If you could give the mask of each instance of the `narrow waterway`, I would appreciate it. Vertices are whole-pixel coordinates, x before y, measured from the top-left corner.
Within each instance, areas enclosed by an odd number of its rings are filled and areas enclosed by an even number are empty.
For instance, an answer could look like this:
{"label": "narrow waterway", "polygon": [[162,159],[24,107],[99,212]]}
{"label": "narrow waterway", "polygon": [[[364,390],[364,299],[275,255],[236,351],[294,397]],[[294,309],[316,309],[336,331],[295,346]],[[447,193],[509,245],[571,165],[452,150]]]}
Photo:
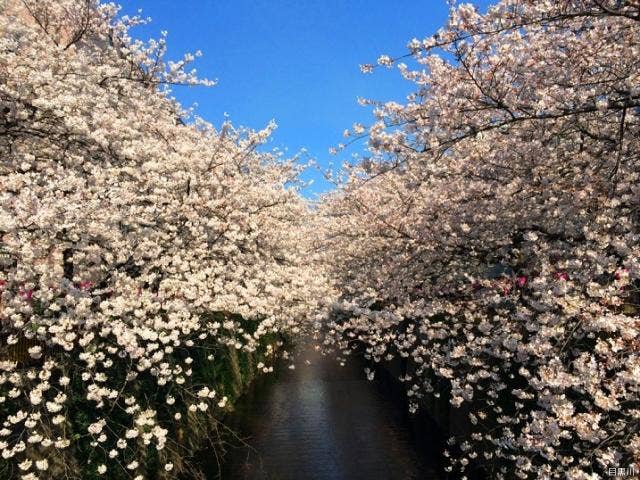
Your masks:
{"label": "narrow waterway", "polygon": [[302,345],[295,370],[282,369],[270,379],[259,384],[242,399],[234,416],[237,423],[231,426],[237,430],[248,445],[232,447],[227,453],[222,479],[238,480],[383,480],[442,479],[437,461],[438,449],[418,439],[402,398],[392,393],[382,382],[365,380],[362,363],[355,359],[342,368],[334,358],[322,355],[310,345]]}

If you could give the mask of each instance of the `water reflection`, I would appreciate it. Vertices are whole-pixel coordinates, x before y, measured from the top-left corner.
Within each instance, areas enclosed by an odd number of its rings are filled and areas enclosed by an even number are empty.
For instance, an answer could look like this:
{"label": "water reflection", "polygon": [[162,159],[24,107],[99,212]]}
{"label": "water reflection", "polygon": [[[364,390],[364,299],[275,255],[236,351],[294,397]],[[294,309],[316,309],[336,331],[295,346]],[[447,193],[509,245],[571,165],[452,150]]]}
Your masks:
{"label": "water reflection", "polygon": [[437,461],[438,449],[417,440],[403,402],[396,398],[378,382],[369,382],[364,378],[362,365],[356,359],[341,368],[333,358],[325,357],[305,344],[301,349],[305,352],[294,371],[287,369],[256,386],[239,405],[231,426],[239,431],[250,447],[235,447],[228,452],[222,478],[234,480],[382,480],[442,479]]}

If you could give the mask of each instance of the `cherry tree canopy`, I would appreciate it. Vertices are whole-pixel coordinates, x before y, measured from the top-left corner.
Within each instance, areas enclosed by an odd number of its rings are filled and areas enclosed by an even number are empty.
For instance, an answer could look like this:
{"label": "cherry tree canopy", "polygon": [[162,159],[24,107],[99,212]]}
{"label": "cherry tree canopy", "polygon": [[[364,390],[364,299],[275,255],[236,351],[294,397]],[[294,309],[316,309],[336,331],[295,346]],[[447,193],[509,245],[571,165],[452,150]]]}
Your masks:
{"label": "cherry tree canopy", "polygon": [[[93,448],[94,472],[113,471],[137,476],[145,461],[134,450],[144,443],[163,451],[167,441],[179,452],[175,438],[167,438],[168,428],[185,413],[205,412],[215,396],[217,385],[203,385],[191,380],[193,352],[215,343],[248,352],[255,350],[265,335],[282,331],[295,332],[315,311],[316,299],[322,298],[322,276],[309,251],[308,208],[294,189],[300,166],[278,154],[258,151],[274,126],[259,132],[239,130],[226,123],[219,131],[182,109],[166,93],[173,84],[211,85],[187,70],[192,54],[177,62],[166,60],[164,39],[143,43],[129,37],[129,28],[142,20],[117,16],[116,6],[91,0],[0,1],[0,157],[0,231],[4,262],[0,277],[0,335],[4,353],[0,368],[0,453],[25,479],[58,474],[72,463],[77,440],[89,437]],[[87,431],[71,432],[67,425],[76,401],[86,400],[93,406]],[[160,413],[151,401],[155,394],[165,406]],[[222,312],[225,321],[212,320],[212,312]],[[28,349],[28,359],[20,358],[19,349]],[[240,314],[250,327],[236,321]],[[223,409],[226,399],[215,399]]]}
{"label": "cherry tree canopy", "polygon": [[326,342],[349,352],[357,343],[365,345],[367,356],[379,362],[400,356],[411,359],[413,369],[403,378],[415,408],[437,379],[446,379],[451,389],[451,404],[467,406],[475,430],[469,438],[457,439],[462,453],[451,462],[463,472],[469,463],[488,460],[496,469],[495,478],[603,478],[609,467],[628,466],[640,456],[640,326],[638,316],[640,264],[639,228],[640,50],[640,5],[637,1],[581,0],[545,1],[503,0],[482,15],[467,3],[453,10],[448,24],[433,37],[409,42],[409,56],[420,68],[414,69],[386,55],[362,70],[395,66],[417,88],[405,104],[374,102],[376,122],[366,130],[358,124],[346,136],[368,137],[370,156],[346,171],[342,189],[327,199],[323,207],[328,255],[335,262],[334,277],[343,298],[335,307]]}
{"label": "cherry tree canopy", "polygon": [[[175,62],[165,59],[165,39],[145,43],[132,39],[128,30],[142,19],[118,16],[116,6],[92,0],[0,0],[0,262],[0,468],[26,480],[79,475],[78,458],[89,458],[91,475],[142,478],[149,463],[160,462],[160,475],[178,474],[181,427],[228,404],[219,384],[205,375],[219,348],[255,353],[280,332],[296,333],[316,321],[327,345],[348,354],[361,346],[376,363],[405,357],[410,365],[402,377],[414,409],[443,382],[450,391],[450,403],[468,413],[472,434],[452,439],[451,470],[485,462],[495,478],[601,479],[610,467],[629,466],[640,457],[640,244],[639,240],[640,6],[636,0],[503,0],[483,14],[466,4],[453,9],[449,23],[432,38],[410,41],[408,55],[416,69],[386,55],[363,71],[395,66],[416,88],[405,104],[372,102],[376,121],[368,128],[357,124],[347,136],[368,138],[370,156],[345,171],[341,188],[312,210],[296,193],[298,163],[260,148],[274,127],[256,133],[226,125],[217,130],[169,98],[171,84],[211,85],[188,70],[194,54]],[[73,431],[83,415],[83,431]]]}

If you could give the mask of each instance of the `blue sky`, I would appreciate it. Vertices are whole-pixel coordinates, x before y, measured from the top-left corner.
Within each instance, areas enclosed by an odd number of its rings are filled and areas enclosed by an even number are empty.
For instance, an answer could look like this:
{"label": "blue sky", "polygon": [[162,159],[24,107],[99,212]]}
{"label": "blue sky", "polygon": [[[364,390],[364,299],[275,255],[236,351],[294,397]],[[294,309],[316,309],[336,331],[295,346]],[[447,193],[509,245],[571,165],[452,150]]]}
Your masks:
{"label": "blue sky", "polygon": [[[131,34],[144,40],[158,36],[161,30],[168,30],[169,58],[178,59],[186,52],[203,51],[203,56],[194,64],[201,76],[219,80],[217,87],[174,88],[173,94],[185,107],[198,103],[196,113],[217,126],[222,122],[226,112],[234,124],[259,129],[275,118],[278,127],[268,148],[279,147],[292,155],[303,148],[324,168],[332,162],[338,166],[366,145],[354,145],[337,156],[329,155],[329,148],[343,141],[342,132],[355,122],[370,123],[372,111],[357,104],[357,97],[402,101],[411,90],[411,85],[402,79],[397,70],[378,69],[372,76],[360,73],[359,64],[374,63],[380,54],[398,55],[406,53],[406,43],[414,37],[423,38],[433,33],[446,21],[448,10],[445,0],[187,0],[120,0],[124,14],[134,14],[139,8],[154,21],[149,25],[136,28]],[[308,170],[303,177],[315,181],[304,193],[310,197],[331,187],[318,172]]]}

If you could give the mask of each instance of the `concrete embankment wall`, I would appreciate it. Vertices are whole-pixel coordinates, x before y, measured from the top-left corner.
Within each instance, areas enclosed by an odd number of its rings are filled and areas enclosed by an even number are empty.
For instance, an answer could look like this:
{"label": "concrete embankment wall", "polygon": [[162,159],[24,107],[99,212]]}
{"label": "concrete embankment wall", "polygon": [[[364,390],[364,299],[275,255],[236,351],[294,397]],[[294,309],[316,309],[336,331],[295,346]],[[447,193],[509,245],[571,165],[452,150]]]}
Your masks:
{"label": "concrete embankment wall", "polygon": [[[418,401],[419,408],[417,412],[409,416],[413,431],[426,456],[431,457],[444,468],[447,463],[443,453],[446,448],[456,451],[446,444],[449,437],[466,438],[472,433],[472,425],[469,418],[470,405],[466,402],[457,408],[451,405],[448,385],[445,379],[434,378],[432,382],[434,387],[434,392],[426,393]],[[412,363],[405,358],[396,358],[391,361],[370,364],[370,368],[375,369],[377,381],[386,394],[393,395],[396,401],[404,402],[408,408],[408,399],[406,393],[406,386],[398,379],[405,376],[414,374]],[[487,478],[482,469],[475,465],[470,465],[467,475],[468,480],[483,480]],[[451,479],[458,478],[452,474]]]}

